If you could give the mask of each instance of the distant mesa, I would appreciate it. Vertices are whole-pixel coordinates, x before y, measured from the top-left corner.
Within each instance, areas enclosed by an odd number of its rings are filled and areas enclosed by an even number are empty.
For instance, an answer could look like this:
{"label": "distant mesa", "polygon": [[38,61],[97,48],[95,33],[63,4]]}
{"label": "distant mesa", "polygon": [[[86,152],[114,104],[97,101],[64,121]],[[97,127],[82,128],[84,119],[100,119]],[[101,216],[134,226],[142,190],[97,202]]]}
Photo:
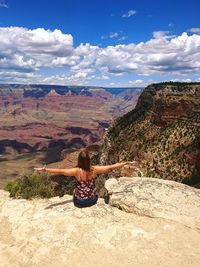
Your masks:
{"label": "distant mesa", "polygon": [[[30,153],[30,156],[26,162],[26,167],[33,164],[31,161],[31,154],[33,158],[32,162],[38,157],[42,163],[52,162],[58,160],[63,150],[70,149],[76,149],[87,146],[100,146],[105,132],[115,118],[129,111],[134,108],[140,93],[142,92],[142,88],[109,88],[86,86],[67,86],[47,85],[7,84],[0,84],[0,153],[10,159],[12,158],[12,164],[13,168],[17,163],[17,154]],[[4,166],[0,164],[0,184],[5,175]],[[8,178],[12,170],[11,166],[8,171]],[[12,175],[15,175],[16,171],[13,169]],[[54,150],[54,156],[51,155]],[[37,152],[41,154],[36,155]]]}

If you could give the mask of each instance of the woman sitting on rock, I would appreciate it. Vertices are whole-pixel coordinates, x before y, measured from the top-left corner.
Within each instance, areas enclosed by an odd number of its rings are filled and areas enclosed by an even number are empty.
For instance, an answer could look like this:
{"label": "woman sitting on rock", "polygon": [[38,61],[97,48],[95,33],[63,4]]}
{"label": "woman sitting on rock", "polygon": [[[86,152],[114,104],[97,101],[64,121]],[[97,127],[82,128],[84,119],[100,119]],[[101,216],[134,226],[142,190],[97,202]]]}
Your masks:
{"label": "woman sitting on rock", "polygon": [[[97,203],[98,197],[96,189],[95,182],[96,175],[111,171],[122,167],[128,164],[130,164],[126,162],[113,164],[114,165],[100,166],[91,166],[90,158],[87,149],[82,149],[78,156],[78,162],[77,167],[66,169],[55,169],[43,167],[41,168],[33,168],[36,170],[53,174],[59,174],[67,176],[75,176],[76,180],[76,184],[73,193],[73,201],[75,206],[80,208],[84,207],[88,207],[93,205]],[[135,163],[136,162],[132,162],[130,163]]]}

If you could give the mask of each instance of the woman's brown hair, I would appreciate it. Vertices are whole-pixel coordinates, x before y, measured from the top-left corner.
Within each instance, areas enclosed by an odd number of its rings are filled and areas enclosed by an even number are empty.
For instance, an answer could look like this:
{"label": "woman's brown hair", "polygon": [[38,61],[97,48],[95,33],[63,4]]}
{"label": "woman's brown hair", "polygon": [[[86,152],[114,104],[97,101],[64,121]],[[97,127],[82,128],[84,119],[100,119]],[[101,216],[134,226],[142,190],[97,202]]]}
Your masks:
{"label": "woman's brown hair", "polygon": [[78,167],[86,171],[90,171],[91,170],[91,166],[89,154],[87,150],[88,149],[82,149],[78,156],[78,162],[77,167]]}

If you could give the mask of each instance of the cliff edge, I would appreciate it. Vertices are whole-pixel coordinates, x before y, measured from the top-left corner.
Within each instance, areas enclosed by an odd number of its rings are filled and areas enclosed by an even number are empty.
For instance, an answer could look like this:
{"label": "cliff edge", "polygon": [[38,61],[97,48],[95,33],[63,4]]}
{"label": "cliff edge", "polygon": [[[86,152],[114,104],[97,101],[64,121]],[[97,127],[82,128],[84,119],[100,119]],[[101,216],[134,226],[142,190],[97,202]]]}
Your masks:
{"label": "cliff edge", "polygon": [[173,266],[195,267],[200,265],[199,243],[200,239],[200,190],[171,181],[165,181],[158,179],[136,177],[132,178],[123,178],[107,180],[106,186],[110,194],[109,204],[105,204],[103,199],[99,199],[98,204],[90,208],[78,209],[72,204],[72,196],[66,195],[60,198],[26,200],[22,199],[11,199],[6,191],[0,190],[0,267],[6,267],[27,267],[43,266],[54,267],[79,266],[83,267],[114,266],[145,266],[149,267],[160,266],[164,267]]}
{"label": "cliff edge", "polygon": [[139,162],[140,168],[145,176],[173,180],[200,188],[200,95],[200,83],[179,83],[167,82],[169,83],[152,84],[147,86],[139,98],[135,109],[127,113],[123,116],[117,119],[109,129],[105,138],[100,159],[103,165],[119,161],[130,161],[135,160]]}

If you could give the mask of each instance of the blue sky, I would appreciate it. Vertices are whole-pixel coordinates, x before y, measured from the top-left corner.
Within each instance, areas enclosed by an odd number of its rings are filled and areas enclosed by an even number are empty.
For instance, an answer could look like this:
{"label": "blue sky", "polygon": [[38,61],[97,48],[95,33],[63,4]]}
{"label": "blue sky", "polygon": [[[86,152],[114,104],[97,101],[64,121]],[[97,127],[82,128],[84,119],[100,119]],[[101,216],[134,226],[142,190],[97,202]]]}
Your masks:
{"label": "blue sky", "polygon": [[150,83],[169,80],[192,81],[200,81],[200,3],[196,0],[153,1],[103,0],[72,0],[34,0],[0,0],[0,82],[35,83],[111,86],[143,86]]}

